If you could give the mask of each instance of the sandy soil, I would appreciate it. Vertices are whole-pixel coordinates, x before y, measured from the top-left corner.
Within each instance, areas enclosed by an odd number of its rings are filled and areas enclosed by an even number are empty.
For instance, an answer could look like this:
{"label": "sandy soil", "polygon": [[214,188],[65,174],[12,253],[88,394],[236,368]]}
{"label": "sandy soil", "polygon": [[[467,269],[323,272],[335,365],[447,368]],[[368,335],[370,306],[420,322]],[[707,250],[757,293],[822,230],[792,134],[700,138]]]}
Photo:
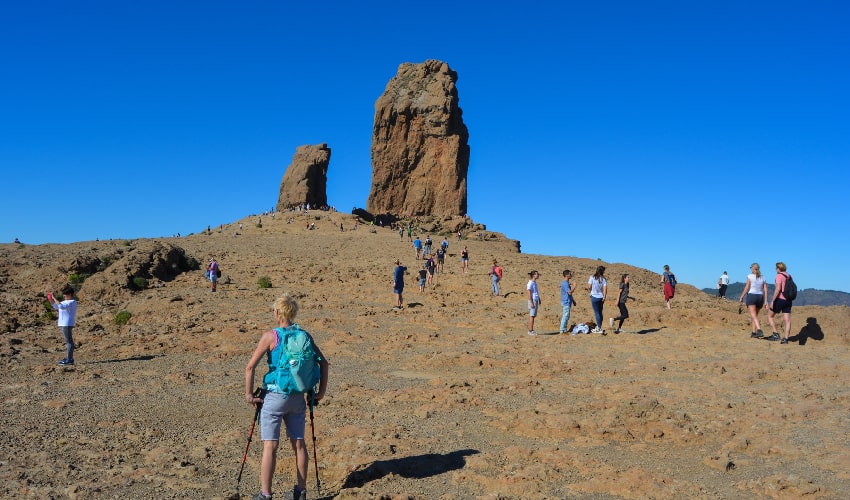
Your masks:
{"label": "sandy soil", "polygon": [[[256,432],[238,492],[237,478],[253,414],[243,397],[243,368],[261,332],[273,326],[271,302],[285,290],[298,296],[302,308],[298,321],[313,334],[332,364],[328,396],[315,413],[321,491],[317,491],[312,455],[308,482],[310,498],[449,499],[636,498],[845,498],[850,488],[850,388],[850,310],[845,307],[794,307],[791,345],[749,339],[748,319],[735,302],[721,302],[681,283],[672,310],[665,310],[657,273],[618,263],[607,263],[609,281],[631,272],[632,314],[621,335],[558,335],[560,270],[570,268],[582,286],[599,260],[519,254],[514,243],[500,235],[489,241],[470,240],[470,273],[460,273],[460,244],[452,238],[445,271],[424,294],[419,293],[412,273],[408,276],[404,310],[394,311],[390,276],[395,258],[416,270],[411,245],[387,228],[339,232],[339,222],[351,229],[351,215],[265,219],[261,229],[253,216],[206,234],[166,240],[202,262],[215,254],[229,283],[211,294],[199,269],[135,293],[94,275],[82,285],[76,339],[79,345],[75,367],[56,366],[64,354],[59,327],[43,318],[44,291],[62,288],[69,264],[81,255],[144,247],[151,240],[83,242],[66,245],[0,245],[0,297],[3,301],[0,496],[28,498],[245,498],[257,492],[260,443]],[[530,269],[539,270],[542,307],[535,338],[526,334],[525,286]],[[277,499],[292,485],[294,470],[291,452],[282,446],[275,481]],[[503,297],[492,297],[487,272],[494,257],[504,266]],[[593,321],[586,291],[580,292],[571,322]],[[128,325],[113,324],[119,309],[133,313]],[[270,276],[273,288],[258,289],[257,278]],[[606,307],[606,318],[616,312],[612,300]],[[98,278],[104,294],[92,296]],[[317,230],[305,231],[306,221],[315,221]]]}

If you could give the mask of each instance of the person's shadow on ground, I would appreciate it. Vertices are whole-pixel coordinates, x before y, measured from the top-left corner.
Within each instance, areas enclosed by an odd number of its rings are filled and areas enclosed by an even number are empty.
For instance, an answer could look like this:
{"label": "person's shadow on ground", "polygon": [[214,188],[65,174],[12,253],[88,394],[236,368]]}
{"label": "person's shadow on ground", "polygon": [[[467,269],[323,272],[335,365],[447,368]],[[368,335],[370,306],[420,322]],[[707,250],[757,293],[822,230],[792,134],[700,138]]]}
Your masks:
{"label": "person's shadow on ground", "polygon": [[374,461],[365,468],[351,472],[345,480],[342,489],[351,488],[359,488],[370,482],[392,474],[408,478],[424,478],[463,468],[465,464],[465,457],[479,453],[479,450],[465,449],[443,454],[436,454],[432,453],[395,459]]}
{"label": "person's shadow on ground", "polygon": [[811,339],[820,341],[824,339],[825,335],[817,321],[813,316],[806,319],[806,325],[802,327],[800,331],[797,335],[789,337],[789,342],[798,342],[801,346],[806,344],[807,340]]}

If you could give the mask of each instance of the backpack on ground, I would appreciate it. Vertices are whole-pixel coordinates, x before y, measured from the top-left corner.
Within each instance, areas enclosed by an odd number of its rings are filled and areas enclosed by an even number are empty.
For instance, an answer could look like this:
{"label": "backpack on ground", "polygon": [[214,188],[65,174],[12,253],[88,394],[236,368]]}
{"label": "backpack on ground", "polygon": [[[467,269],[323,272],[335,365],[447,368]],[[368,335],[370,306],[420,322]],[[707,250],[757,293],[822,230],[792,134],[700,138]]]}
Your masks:
{"label": "backpack on ground", "polygon": [[785,283],[782,290],[782,294],[785,296],[786,300],[792,301],[796,299],[797,293],[798,292],[797,287],[795,283],[790,275],[786,273],[781,273],[786,277]]}
{"label": "backpack on ground", "polygon": [[308,333],[301,329],[299,325],[295,324],[287,328],[281,327],[275,329],[278,336],[278,344],[275,350],[280,350],[279,363],[274,378],[274,383],[282,393],[307,393],[312,391],[320,379],[320,373],[319,358],[314,349],[312,340]]}

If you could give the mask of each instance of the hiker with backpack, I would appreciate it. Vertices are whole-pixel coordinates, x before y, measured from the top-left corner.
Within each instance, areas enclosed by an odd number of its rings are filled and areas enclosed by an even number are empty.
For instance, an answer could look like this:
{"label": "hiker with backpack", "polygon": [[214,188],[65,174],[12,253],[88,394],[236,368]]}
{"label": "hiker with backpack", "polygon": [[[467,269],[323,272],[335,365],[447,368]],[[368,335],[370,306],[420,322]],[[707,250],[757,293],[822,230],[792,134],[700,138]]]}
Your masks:
{"label": "hiker with backpack", "polygon": [[661,283],[663,286],[663,293],[667,309],[671,309],[671,301],[675,294],[675,288],[677,284],[677,281],[674,274],[670,270],[669,265],[664,265],[664,271],[662,275]]}
{"label": "hiker with backpack", "polygon": [[788,340],[791,328],[791,314],[792,302],[796,297],[797,292],[796,285],[793,281],[792,277],[788,274],[786,265],[781,261],[776,263],[776,272],[775,285],[773,297],[768,306],[768,321],[772,329],[772,335],[766,339],[772,341],[780,340],[780,336],[776,328],[774,317],[777,312],[781,312],[783,316],[784,326],[784,335],[781,340],[780,344],[788,344]]}
{"label": "hiker with backpack", "polygon": [[209,259],[209,263],[206,274],[207,278],[211,283],[211,291],[214,292],[216,291],[218,278],[221,276],[221,272],[217,262],[214,257]]}
{"label": "hiker with backpack", "polygon": [[[261,491],[255,496],[254,500],[267,500],[272,498],[272,482],[276,464],[282,423],[295,455],[297,481],[292,490],[292,498],[296,500],[307,500],[306,487],[309,459],[305,438],[306,414],[307,406],[305,394],[312,398],[310,402],[311,414],[313,405],[324,397],[328,379],[328,362],[310,335],[293,322],[298,311],[298,304],[290,295],[285,294],[274,302],[274,314],[279,328],[264,332],[246,367],[245,374],[245,391],[247,403],[260,408],[260,423],[263,448],[260,477]],[[254,382],[255,368],[265,356],[270,371],[263,378],[261,398],[254,395]],[[318,392],[313,390],[318,382]]]}

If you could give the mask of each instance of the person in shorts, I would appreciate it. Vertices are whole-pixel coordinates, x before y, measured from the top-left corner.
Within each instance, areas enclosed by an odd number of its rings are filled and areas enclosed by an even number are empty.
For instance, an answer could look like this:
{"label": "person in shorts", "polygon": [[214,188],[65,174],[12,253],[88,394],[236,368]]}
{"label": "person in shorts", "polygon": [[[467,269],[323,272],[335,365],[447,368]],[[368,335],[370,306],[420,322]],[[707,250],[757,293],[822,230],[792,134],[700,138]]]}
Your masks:
{"label": "person in shorts", "polygon": [[772,335],[766,339],[772,341],[780,340],[780,336],[777,331],[774,319],[776,313],[779,312],[783,314],[784,330],[784,334],[781,340],[780,344],[788,344],[788,340],[791,328],[791,315],[792,301],[787,299],[784,294],[786,282],[790,276],[788,275],[786,264],[782,262],[776,262],[776,269],[777,272],[775,280],[774,295],[768,307],[768,321],[772,329]]}
{"label": "person in shorts", "polygon": [[427,263],[423,263],[422,269],[419,270],[419,290],[422,294],[425,290],[427,275],[428,274],[427,267]]}
{"label": "person in shorts", "polygon": [[[282,425],[295,453],[296,477],[292,498],[296,500],[306,500],[306,485],[309,462],[308,450],[305,442],[306,404],[305,395],[301,393],[286,394],[279,392],[273,383],[275,372],[279,367],[274,366],[272,354],[278,344],[278,333],[273,329],[263,333],[246,367],[245,374],[246,401],[255,407],[261,404],[260,422],[263,451],[260,476],[261,490],[253,499],[258,500],[267,500],[272,498],[273,475],[275,471]],[[292,326],[298,311],[298,305],[294,298],[286,294],[274,301],[273,311],[278,325],[285,328]],[[313,346],[319,361],[321,375],[318,392],[313,395],[313,401],[318,402],[324,397],[327,386],[329,364],[311,335]],[[270,369],[263,381],[263,398],[255,397],[254,392],[255,368],[265,356]]]}
{"label": "person in shorts", "polygon": [[740,297],[740,302],[746,304],[751,318],[751,338],[763,338],[764,336],[758,317],[760,310],[764,307],[766,298],[768,294],[768,287],[766,281],[760,271],[760,267],[758,263],[753,263],[750,268],[751,272],[747,277],[747,281]]}
{"label": "person in shorts", "polygon": [[537,281],[539,274],[536,270],[529,272],[529,281],[527,284],[527,293],[529,313],[528,335],[536,336],[537,334],[534,328],[534,324],[538,311],[539,306],[541,302],[539,292]]}

